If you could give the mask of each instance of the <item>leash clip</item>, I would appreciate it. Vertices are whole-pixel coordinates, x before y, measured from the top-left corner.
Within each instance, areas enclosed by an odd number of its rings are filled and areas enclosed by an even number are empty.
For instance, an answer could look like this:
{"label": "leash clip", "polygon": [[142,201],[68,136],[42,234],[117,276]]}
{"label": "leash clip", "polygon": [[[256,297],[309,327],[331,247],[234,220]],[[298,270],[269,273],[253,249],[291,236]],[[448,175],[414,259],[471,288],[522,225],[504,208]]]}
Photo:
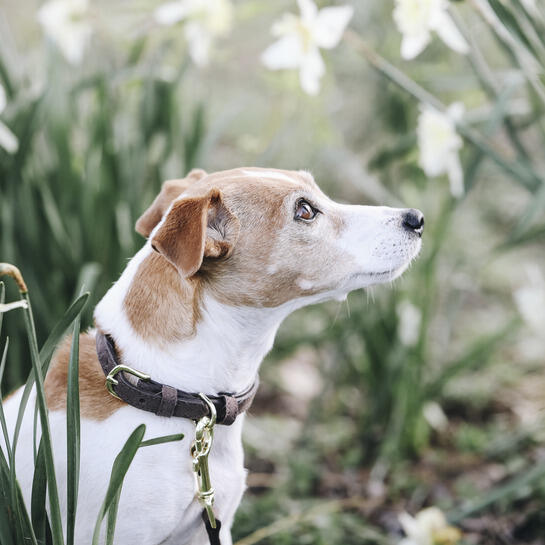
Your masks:
{"label": "leash clip", "polygon": [[216,422],[217,415],[215,406],[205,394],[199,392],[199,396],[207,405],[211,414],[199,419],[196,424],[195,435],[195,439],[192,443],[190,451],[193,459],[192,468],[195,474],[197,487],[197,498],[199,502],[205,510],[212,528],[216,529],[216,519],[213,511],[213,507],[215,491],[211,484],[208,460],[209,453],[213,442],[213,429]]}
{"label": "leash clip", "polygon": [[109,393],[118,399],[121,399],[115,392],[113,388],[114,386],[118,385],[118,380],[114,377],[120,372],[126,372],[135,376],[144,381],[148,381],[152,378],[148,375],[132,368],[128,366],[119,364],[115,366],[108,374],[106,378],[106,386]]}

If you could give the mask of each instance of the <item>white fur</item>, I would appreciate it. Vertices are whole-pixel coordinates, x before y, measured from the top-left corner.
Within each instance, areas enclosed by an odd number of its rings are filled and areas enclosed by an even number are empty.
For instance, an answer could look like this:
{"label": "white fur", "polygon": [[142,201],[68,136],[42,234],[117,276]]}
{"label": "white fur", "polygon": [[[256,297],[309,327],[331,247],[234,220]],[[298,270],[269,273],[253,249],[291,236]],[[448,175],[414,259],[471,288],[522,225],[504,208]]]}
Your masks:
{"label": "white fur", "polygon": [[242,173],[246,176],[263,178],[275,180],[281,180],[290,182],[294,184],[299,184],[295,179],[280,172],[272,170],[270,171],[259,169],[254,170],[256,171],[248,170],[242,170]]}
{"label": "white fur", "polygon": [[[241,391],[253,382],[263,358],[272,346],[277,329],[284,318],[296,308],[331,298],[343,299],[350,290],[388,279],[400,274],[420,249],[420,240],[406,233],[401,226],[401,211],[387,208],[340,205],[331,201],[321,193],[314,196],[324,207],[333,209],[345,219],[345,229],[334,237],[331,224],[322,221],[323,239],[347,256],[339,266],[345,279],[316,295],[297,299],[273,308],[236,307],[224,305],[205,293],[195,335],[190,339],[160,346],[145,341],[135,332],[125,314],[123,301],[141,261],[153,251],[149,242],[134,256],[121,276],[96,307],[95,316],[98,325],[114,336],[127,365],[151,375],[153,379],[185,390],[210,394]],[[204,544],[208,543],[200,516],[201,509],[196,500],[189,448],[194,432],[194,424],[186,419],[161,417],[127,406],[117,411],[103,422],[83,418],[81,422],[81,466],[76,543],[89,543],[98,510],[103,500],[113,460],[134,428],[141,423],[146,424],[146,439],[181,432],[185,434],[183,442],[140,448],[128,473],[121,496],[115,541],[117,545]],[[216,492],[215,512],[223,524],[222,545],[231,545],[230,528],[245,486],[241,433],[244,417],[240,416],[231,427],[217,426],[210,461],[212,482]],[[17,452],[17,470],[25,499],[29,503],[33,470],[32,447],[32,410],[27,410]],[[66,496],[66,476],[65,412],[57,411],[50,414],[60,498],[64,503]],[[281,172],[244,170],[245,175],[298,182]],[[6,403],[6,419],[13,427],[20,397],[20,391]],[[279,241],[279,251],[289,255],[289,239]],[[312,288],[314,284],[303,277],[299,282],[302,288]],[[269,273],[275,272],[271,263]]]}

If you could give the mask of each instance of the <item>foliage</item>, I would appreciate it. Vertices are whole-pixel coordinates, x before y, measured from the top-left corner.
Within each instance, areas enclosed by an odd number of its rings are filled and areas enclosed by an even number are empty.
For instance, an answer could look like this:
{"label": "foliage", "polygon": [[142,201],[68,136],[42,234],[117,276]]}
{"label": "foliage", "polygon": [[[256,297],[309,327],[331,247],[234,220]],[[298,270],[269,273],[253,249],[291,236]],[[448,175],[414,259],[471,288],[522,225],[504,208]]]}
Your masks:
{"label": "foliage", "polygon": [[[77,509],[79,473],[79,429],[80,425],[78,379],[80,315],[89,297],[88,293],[81,295],[69,308],[53,330],[40,351],[38,349],[29,294],[18,270],[10,265],[0,263],[0,273],[22,280],[19,287],[26,330],[27,340],[31,354],[32,368],[21,399],[13,436],[9,436],[2,403],[0,399],[0,424],[4,435],[0,450],[0,541],[4,545],[20,543],[64,545],[74,543],[74,532]],[[45,401],[44,380],[53,348],[73,322],[73,338],[70,358],[67,397],[67,419],[66,442],[68,450],[67,461],[67,493],[66,512],[67,528],[64,536],[61,520],[61,503],[58,492],[49,420]],[[103,517],[108,513],[107,530],[107,543],[113,543],[118,502],[124,478],[138,448],[180,439],[184,436],[177,435],[143,441],[145,426],[141,424],[132,432],[114,462],[105,499],[97,517],[94,543],[97,543]],[[40,422],[39,431],[35,426],[33,444],[40,443],[35,453],[35,469],[32,490],[31,514],[25,504],[17,480],[16,453],[20,428],[25,411],[33,411],[32,406],[27,404],[30,390],[34,384]],[[0,381],[3,377],[6,364],[9,341],[5,342],[0,368]],[[0,281],[0,305],[5,302],[5,284]],[[2,325],[3,311],[0,315],[0,330]]]}
{"label": "foliage", "polygon": [[[11,100],[18,104],[12,125],[20,136],[19,151],[13,156],[4,154],[0,163],[0,189],[1,223],[0,254],[3,260],[19,264],[34,295],[39,340],[73,297],[84,287],[94,294],[83,319],[84,328],[90,324],[92,309],[100,296],[123,269],[127,258],[136,251],[140,240],[133,229],[134,219],[153,198],[165,176],[162,165],[175,156],[179,171],[185,171],[195,165],[203,139],[204,112],[201,106],[182,107],[175,98],[183,82],[183,66],[172,81],[167,82],[139,57],[138,44],[126,57],[123,76],[116,69],[98,71],[83,78],[72,78],[60,65],[54,64],[42,92],[30,93],[27,82],[14,77],[0,57],[0,70]],[[24,341],[19,333],[22,323],[15,320],[5,331],[12,339],[11,355],[14,361],[27,362]],[[28,365],[7,367],[5,389],[9,390],[22,382],[28,371]]]}

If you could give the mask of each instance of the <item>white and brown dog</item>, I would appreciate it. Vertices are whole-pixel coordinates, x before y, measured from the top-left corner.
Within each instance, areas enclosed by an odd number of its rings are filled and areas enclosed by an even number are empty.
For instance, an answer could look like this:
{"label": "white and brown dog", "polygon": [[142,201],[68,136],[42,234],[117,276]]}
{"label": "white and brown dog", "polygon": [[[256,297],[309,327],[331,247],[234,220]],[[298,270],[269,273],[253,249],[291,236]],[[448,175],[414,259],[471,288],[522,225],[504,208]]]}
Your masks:
{"label": "white and brown dog", "polygon": [[[352,290],[398,278],[420,250],[424,219],[418,210],[338,204],[329,199],[318,187],[308,172],[243,168],[211,174],[195,169],[185,179],[166,182],[157,198],[136,224],[136,229],[148,239],[95,309],[96,328],[80,336],[81,466],[76,535],[77,544],[89,543],[96,517],[105,494],[112,463],[131,431],[140,423],[146,424],[146,439],[184,432],[186,439],[139,450],[127,474],[121,495],[115,542],[123,545],[208,544],[195,489],[189,445],[196,431],[192,419],[161,416],[140,410],[112,396],[105,387],[105,374],[98,361],[95,338],[103,332],[113,342],[119,362],[151,376],[154,381],[187,392],[202,392],[212,397],[222,392],[244,392],[255,382],[261,361],[272,346],[278,326],[287,315],[303,306],[333,298],[342,299]],[[240,416],[229,426],[216,425],[214,445],[210,454],[211,479],[216,492],[214,511],[222,523],[221,544],[231,544],[230,528],[246,484],[241,437],[244,415]],[[45,379],[60,497],[66,499],[66,391],[70,338],[58,349]],[[29,500],[33,472],[32,411],[28,409],[19,439],[17,469],[25,500]],[[11,397],[5,407],[8,420],[14,425],[21,390]],[[172,407],[155,412],[172,415]]]}

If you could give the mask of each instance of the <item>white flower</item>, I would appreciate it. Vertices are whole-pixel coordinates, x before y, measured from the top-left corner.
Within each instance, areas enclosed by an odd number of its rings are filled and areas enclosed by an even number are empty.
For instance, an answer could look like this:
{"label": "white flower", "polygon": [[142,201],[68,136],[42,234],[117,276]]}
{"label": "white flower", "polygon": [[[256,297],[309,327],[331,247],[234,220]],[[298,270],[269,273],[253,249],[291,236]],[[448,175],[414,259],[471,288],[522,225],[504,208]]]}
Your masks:
{"label": "white flower", "polygon": [[407,346],[414,346],[418,340],[420,326],[422,315],[420,309],[407,300],[404,300],[397,305],[396,310],[398,317],[398,335],[402,343]]}
{"label": "white flower", "polygon": [[88,19],[88,0],[51,0],[40,7],[38,14],[38,19],[46,34],[57,46],[65,58],[73,65],[81,64],[85,50],[92,33],[92,27]]}
{"label": "white flower", "polygon": [[206,66],[209,61],[210,51],[214,38],[226,35],[232,29],[233,11],[231,0],[178,0],[172,2],[168,2],[160,6],[155,10],[154,17],[159,24],[170,26],[185,20],[184,31],[189,48],[189,53],[194,63],[198,66]]}
{"label": "white flower", "polygon": [[541,270],[536,266],[532,266],[527,269],[528,283],[514,292],[514,300],[522,317],[529,327],[541,336],[545,330],[545,279]]}
{"label": "white flower", "polygon": [[399,545],[434,545],[440,543],[443,545],[455,545],[461,539],[461,534],[459,530],[449,525],[442,511],[435,507],[430,507],[421,511],[414,517],[405,512],[399,515],[399,521],[407,537],[401,541]]}
{"label": "white flower", "polygon": [[448,46],[459,53],[466,54],[469,50],[469,46],[448,13],[448,0],[396,0],[396,6],[393,12],[393,17],[399,30],[402,34],[401,54],[404,59],[413,59],[422,52],[431,40],[431,31],[435,31]]}
{"label": "white flower", "polygon": [[421,111],[418,121],[417,133],[419,150],[419,164],[427,176],[434,177],[447,173],[450,183],[450,189],[453,196],[460,197],[464,193],[463,173],[458,153],[463,145],[463,141],[456,131],[456,122],[460,120],[465,109],[461,103],[457,102],[451,105],[444,114],[427,105],[421,105]]}
{"label": "white flower", "polygon": [[423,407],[423,415],[427,423],[436,431],[443,432],[447,429],[448,425],[448,419],[440,405],[434,401],[430,401],[425,403]]}
{"label": "white flower", "polygon": [[265,66],[271,70],[288,69],[299,69],[301,87],[307,94],[316,95],[319,91],[321,78],[325,72],[325,65],[320,53],[319,48],[331,49],[338,45],[349,21],[353,14],[352,6],[326,7],[319,11],[313,0],[297,0],[301,14],[299,17],[287,12],[272,26],[272,34],[279,39],[263,52],[261,59]]}
{"label": "white flower", "polygon": [[[7,152],[13,154],[18,150],[19,143],[17,137],[13,133],[4,123],[0,121],[0,147],[4,148]],[[7,100],[6,93],[4,88],[0,83],[0,114],[3,112],[7,104]]]}

